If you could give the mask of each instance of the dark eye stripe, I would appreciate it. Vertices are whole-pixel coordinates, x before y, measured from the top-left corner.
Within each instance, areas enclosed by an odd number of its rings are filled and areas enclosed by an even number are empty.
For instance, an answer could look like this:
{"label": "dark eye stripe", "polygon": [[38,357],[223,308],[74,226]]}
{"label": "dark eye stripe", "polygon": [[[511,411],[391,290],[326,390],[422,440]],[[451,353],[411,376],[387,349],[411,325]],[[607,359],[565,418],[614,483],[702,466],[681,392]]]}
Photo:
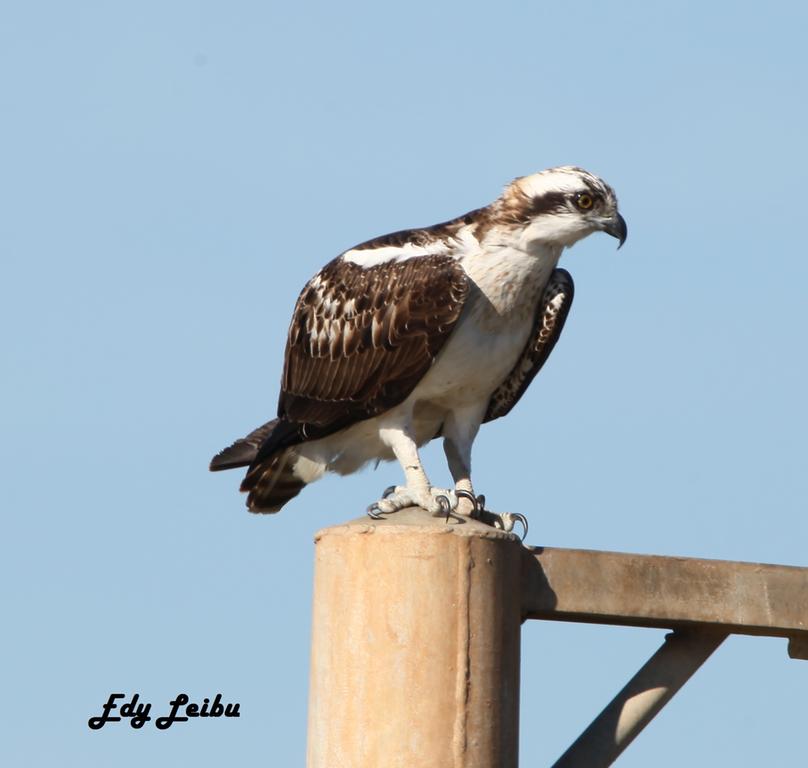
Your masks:
{"label": "dark eye stripe", "polygon": [[529,215],[533,216],[552,212],[560,209],[564,207],[567,197],[566,193],[560,192],[549,192],[533,198]]}

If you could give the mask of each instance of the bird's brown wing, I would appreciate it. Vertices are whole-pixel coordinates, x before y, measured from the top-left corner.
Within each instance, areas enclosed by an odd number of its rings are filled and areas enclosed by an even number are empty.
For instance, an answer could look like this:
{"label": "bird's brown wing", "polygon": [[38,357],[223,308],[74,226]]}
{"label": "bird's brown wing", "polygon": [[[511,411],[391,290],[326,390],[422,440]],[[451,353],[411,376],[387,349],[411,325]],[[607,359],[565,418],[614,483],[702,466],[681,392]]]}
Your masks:
{"label": "bird's brown wing", "polygon": [[428,255],[366,267],[341,259],[334,260],[309,282],[298,298],[288,335],[278,415],[281,420],[300,425],[301,438],[321,436],[379,414],[404,401],[426,373],[457,322],[468,293],[468,278],[457,260],[447,255]]}
{"label": "bird's brown wing", "polygon": [[248,507],[254,511],[276,511],[306,484],[294,475],[291,459],[297,444],[330,435],[359,421],[375,416],[403,402],[429,369],[459,319],[470,287],[464,270],[453,257],[441,254],[419,256],[365,267],[339,258],[326,265],[304,288],[297,301],[288,334],[277,418],[215,456],[210,469],[222,469],[250,465],[240,489],[248,493]]}
{"label": "bird's brown wing", "polygon": [[484,422],[491,421],[507,414],[517,403],[548,358],[559,338],[571,307],[574,293],[574,285],[571,275],[565,269],[555,269],[550,278],[538,306],[532,333],[522,354],[508,376],[493,393],[490,399]]}

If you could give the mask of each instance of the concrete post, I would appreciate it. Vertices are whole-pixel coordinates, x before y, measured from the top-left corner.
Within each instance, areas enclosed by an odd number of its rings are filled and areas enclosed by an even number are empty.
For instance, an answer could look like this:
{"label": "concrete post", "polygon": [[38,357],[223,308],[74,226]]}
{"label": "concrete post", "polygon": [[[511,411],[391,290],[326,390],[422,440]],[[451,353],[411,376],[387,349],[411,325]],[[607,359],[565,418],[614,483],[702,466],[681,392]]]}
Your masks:
{"label": "concrete post", "polygon": [[414,507],[377,522],[365,518],[321,531],[316,535],[316,549],[307,761],[308,768],[517,768],[518,751],[521,545],[517,537],[469,520],[446,522]]}

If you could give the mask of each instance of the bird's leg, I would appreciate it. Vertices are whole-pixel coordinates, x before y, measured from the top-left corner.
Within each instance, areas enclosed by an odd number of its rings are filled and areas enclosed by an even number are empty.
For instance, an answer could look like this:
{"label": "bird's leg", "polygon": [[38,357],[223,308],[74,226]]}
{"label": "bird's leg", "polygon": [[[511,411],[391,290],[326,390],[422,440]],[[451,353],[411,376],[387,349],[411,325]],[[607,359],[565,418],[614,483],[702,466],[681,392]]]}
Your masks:
{"label": "bird's leg", "polygon": [[483,415],[479,408],[450,412],[443,425],[444,443],[444,450],[455,485],[455,491],[459,498],[457,513],[468,516],[476,516],[478,505],[470,477],[471,471],[471,448]]}
{"label": "bird's leg", "polygon": [[383,498],[368,506],[368,514],[374,518],[413,505],[419,506],[432,513],[447,515],[457,507],[458,499],[454,491],[432,487],[423,468],[418,452],[416,443],[409,428],[396,426],[381,428],[379,432],[381,438],[392,450],[404,470],[407,485],[386,489]]}
{"label": "bird's leg", "polygon": [[477,509],[476,499],[470,477],[470,451],[465,451],[466,456],[462,456],[460,450],[454,441],[447,438],[444,441],[444,450],[455,485],[455,491],[458,497],[457,513],[466,516],[473,516]]}
{"label": "bird's leg", "polygon": [[[486,524],[508,532],[512,531],[516,522],[520,522],[524,531],[522,539],[527,535],[528,525],[526,516],[516,513],[506,513],[498,514],[485,509],[485,496],[475,495],[470,477],[471,459],[471,446],[480,422],[468,417],[459,420],[453,412],[444,424],[444,449],[452,476],[455,482],[455,492],[459,499],[456,513],[470,516]],[[461,424],[470,425],[478,425],[473,428],[461,428]]]}

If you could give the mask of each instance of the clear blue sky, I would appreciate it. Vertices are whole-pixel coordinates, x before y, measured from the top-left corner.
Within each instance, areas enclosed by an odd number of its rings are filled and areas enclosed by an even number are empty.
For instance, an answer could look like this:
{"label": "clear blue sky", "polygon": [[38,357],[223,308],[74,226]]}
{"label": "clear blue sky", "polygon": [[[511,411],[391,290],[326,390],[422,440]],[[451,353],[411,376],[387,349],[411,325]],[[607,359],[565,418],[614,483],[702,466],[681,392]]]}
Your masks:
{"label": "clear blue sky", "polygon": [[[496,509],[526,512],[531,521],[530,543],[808,565],[806,179],[808,175],[805,34],[808,16],[803,3],[525,3],[33,2],[0,7],[0,322],[3,362],[0,390],[3,626],[0,764],[12,766],[301,766],[305,742],[312,547],[315,530],[357,516],[399,473],[396,467],[318,482],[275,518],[248,515],[234,473],[208,474],[210,455],[274,414],[287,322],[299,288],[323,263],[354,243],[389,230],[434,223],[491,201],[512,177],[568,162],[599,172],[617,190],[631,236],[619,254],[606,236],[593,236],[563,257],[577,284],[575,308],[552,359],[512,417],[483,428],[475,449],[475,483]],[[805,759],[808,663],[788,660],[783,640],[731,638],[624,756],[622,766],[798,764]],[[522,763],[550,764],[661,642],[662,631],[532,623],[523,632]],[[112,691],[136,692],[159,708],[181,690],[200,699],[218,692],[242,705],[241,720],[193,722],[164,731],[110,726],[92,733],[85,724]],[[448,476],[441,452],[432,447],[425,456],[436,481]]]}

